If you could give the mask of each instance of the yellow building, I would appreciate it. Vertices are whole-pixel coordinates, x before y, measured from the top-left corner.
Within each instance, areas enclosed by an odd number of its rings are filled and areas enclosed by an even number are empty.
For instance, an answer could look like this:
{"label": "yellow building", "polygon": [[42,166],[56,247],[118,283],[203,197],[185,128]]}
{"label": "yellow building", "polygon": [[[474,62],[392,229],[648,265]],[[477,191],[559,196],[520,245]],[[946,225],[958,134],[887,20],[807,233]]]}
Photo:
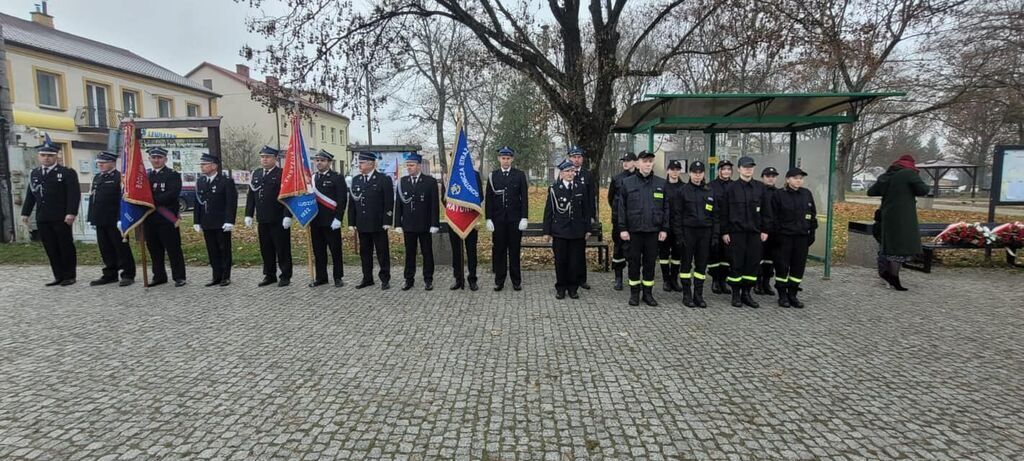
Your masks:
{"label": "yellow building", "polygon": [[[258,145],[268,145],[280,149],[287,148],[290,134],[289,117],[285,109],[271,109],[252,97],[252,89],[264,85],[279,85],[277,79],[271,76],[261,81],[251,77],[249,68],[241,64],[236,65],[234,71],[207,62],[203,62],[185,75],[210,90],[223,95],[218,104],[219,113],[223,116],[222,132],[226,133],[233,128],[251,129],[258,135]],[[347,156],[349,118],[331,109],[329,101],[319,104],[312,102],[311,98],[302,98],[301,102],[304,114],[302,130],[310,156],[323,148],[335,156],[335,170],[339,171]]]}
{"label": "yellow building", "polygon": [[[157,117],[217,116],[217,93],[127,50],[57,30],[54,26],[54,17],[44,10],[31,12],[31,21],[0,13],[5,52],[6,74],[13,120],[10,131],[10,149],[12,201],[15,214],[19,210],[25,193],[27,174],[36,162],[33,147],[47,134],[62,147],[61,162],[79,172],[79,181],[85,193],[91,184],[95,155],[107,147],[109,138],[123,116],[152,118]],[[90,230],[81,218],[75,231],[79,238],[88,238]]]}

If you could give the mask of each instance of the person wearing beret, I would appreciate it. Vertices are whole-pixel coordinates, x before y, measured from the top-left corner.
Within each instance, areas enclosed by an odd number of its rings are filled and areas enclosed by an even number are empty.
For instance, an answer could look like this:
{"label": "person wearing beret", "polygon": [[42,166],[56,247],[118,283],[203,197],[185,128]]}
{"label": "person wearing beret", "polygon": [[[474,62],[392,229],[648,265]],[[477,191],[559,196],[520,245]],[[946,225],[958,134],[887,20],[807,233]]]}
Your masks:
{"label": "person wearing beret", "polygon": [[405,259],[403,291],[413,288],[415,276],[417,251],[422,252],[424,289],[428,291],[433,290],[434,261],[432,249],[432,236],[440,230],[440,212],[438,183],[435,178],[421,171],[422,156],[417,153],[409,153],[406,160],[407,175],[399,179],[396,193],[395,212],[396,231],[403,236],[405,248]]}
{"label": "person wearing beret", "polygon": [[817,213],[813,196],[810,190],[802,187],[807,172],[795,167],[787,171],[785,186],[772,195],[770,203],[773,231],[778,246],[774,254],[775,284],[778,295],[778,303],[780,307],[804,308],[804,303],[797,298],[804,273],[809,247],[815,240],[815,235],[818,224]]}
{"label": "person wearing beret", "polygon": [[[247,228],[252,228],[255,218],[261,257],[263,262],[263,279],[257,286],[262,287],[276,283],[281,287],[289,285],[293,271],[290,230],[292,219],[290,210],[278,199],[281,186],[282,170],[276,164],[282,152],[270,146],[263,146],[259,155],[261,167],[254,170],[251,175],[250,188],[246,201],[244,222]],[[276,273],[280,268],[280,276]]]}
{"label": "person wearing beret", "polygon": [[72,233],[72,226],[78,215],[81,197],[77,172],[58,163],[57,156],[61,148],[46,135],[44,143],[36,147],[39,165],[30,172],[27,191],[21,211],[23,225],[29,228],[29,217],[35,211],[37,229],[50,265],[54,279],[45,286],[68,286],[76,283],[77,265],[77,255]]}
{"label": "person wearing beret", "polygon": [[679,278],[683,296],[683,304],[689,307],[706,308],[707,304],[703,297],[703,290],[707,275],[707,266],[711,242],[718,238],[718,221],[715,213],[717,204],[715,194],[705,182],[705,164],[700,161],[692,161],[689,166],[689,177],[679,194],[670,202],[672,234],[678,240],[682,241],[682,254]]}
{"label": "person wearing beret", "polygon": [[494,291],[502,291],[507,277],[511,280],[514,291],[522,290],[521,259],[522,232],[528,228],[528,182],[524,172],[512,166],[515,151],[506,145],[498,150],[499,168],[490,173],[486,190],[485,209],[486,229],[493,233],[492,250],[492,271],[495,277]]}
{"label": "person wearing beret", "polygon": [[122,174],[114,167],[118,155],[104,151],[97,154],[96,163],[99,172],[94,175],[91,187],[87,221],[96,228],[97,243],[103,265],[101,278],[90,282],[91,287],[118,282],[120,286],[128,286],[134,282],[136,270],[134,258],[127,239],[123,238],[118,225],[122,190]]}
{"label": "person wearing beret", "polygon": [[360,289],[374,285],[373,270],[373,257],[375,252],[380,268],[378,273],[382,290],[390,289],[391,265],[387,231],[393,226],[394,188],[391,178],[376,171],[376,153],[360,152],[358,156],[358,173],[353,177],[349,194],[348,215],[349,230],[358,231],[362,276],[362,280],[355,288]]}
{"label": "person wearing beret", "polygon": [[[712,292],[716,294],[732,294],[727,282],[730,263],[727,248],[717,237],[711,244],[709,257],[708,272],[712,279]],[[724,160],[718,163],[717,177],[708,183],[716,200],[720,205],[724,200],[726,186],[732,182],[733,164],[728,160]]]}
{"label": "person wearing beret", "polygon": [[[773,233],[769,232],[769,236],[763,245],[763,251],[757,283],[754,289],[754,294],[774,296],[775,292],[771,288],[771,282],[774,271],[773,270],[774,253],[778,246],[778,243],[774,237]],[[768,207],[772,197],[778,190],[776,183],[779,174],[776,168],[770,166],[763,169],[761,175],[761,182],[764,184],[766,193],[764,197],[764,202],[763,207]]]}
{"label": "person wearing beret", "polygon": [[[663,290],[667,292],[679,292],[683,291],[680,281],[680,267],[683,251],[681,236],[675,235],[671,224],[673,219],[678,219],[678,215],[669,213],[669,221],[670,225],[667,239],[659,243],[659,251],[658,262],[660,266],[663,278]],[[683,166],[679,160],[671,160],[666,167],[666,178],[665,197],[669,202],[671,208],[672,201],[678,201],[684,184],[681,174]]]}
{"label": "person wearing beret", "polygon": [[153,278],[149,286],[156,286],[169,282],[164,261],[165,253],[170,264],[171,276],[176,288],[186,285],[186,272],[179,227],[180,218],[179,199],[182,187],[181,174],[166,165],[168,152],[162,147],[154,147],[147,150],[152,168],[147,172],[156,208],[144,221],[146,244],[152,260]]}
{"label": "person wearing beret", "polygon": [[619,191],[617,219],[614,231],[620,233],[620,238],[630,243],[628,259],[628,283],[630,287],[629,306],[639,306],[641,290],[644,303],[653,307],[659,305],[653,296],[653,287],[655,283],[655,267],[658,254],[658,243],[667,239],[669,227],[669,203],[665,194],[666,180],[653,174],[654,154],[645,151],[638,154],[638,173],[622,180]]}
{"label": "person wearing beret", "polygon": [[755,162],[750,156],[743,156],[738,160],[739,179],[731,182],[726,186],[724,198],[719,203],[722,232],[721,241],[727,247],[730,261],[728,282],[733,290],[731,304],[735,307],[748,306],[755,309],[761,306],[751,297],[751,290],[756,283],[762,252],[762,244],[768,237],[768,233],[771,228],[771,218],[770,207],[764,206],[766,193],[764,185],[753,180]]}
{"label": "person wearing beret", "polygon": [[231,284],[232,254],[231,237],[236,218],[238,203],[237,191],[233,180],[220,172],[220,158],[204,153],[200,160],[200,168],[202,175],[198,178],[196,188],[196,205],[194,211],[194,230],[203,234],[212,272],[212,279],[204,286],[227,286]]}
{"label": "person wearing beret", "polygon": [[327,272],[327,251],[330,250],[331,256],[333,282],[335,287],[343,287],[344,268],[342,254],[342,241],[340,231],[348,200],[348,188],[343,176],[331,168],[334,158],[333,154],[321,149],[313,158],[316,168],[313,178],[317,199],[318,211],[309,227],[315,267],[314,280],[309,283],[310,288],[328,283]]}
{"label": "person wearing beret", "polygon": [[579,298],[578,290],[582,279],[579,273],[585,267],[585,245],[591,229],[590,210],[587,201],[589,194],[585,185],[574,181],[576,168],[573,162],[566,160],[558,165],[560,179],[549,186],[543,220],[543,235],[551,239],[555,263],[555,281],[556,299],[563,299],[567,295],[574,300]]}
{"label": "person wearing beret", "polygon": [[[577,146],[571,146],[567,152],[567,158],[574,165],[575,169],[574,181],[577,186],[582,186],[588,196],[585,199],[586,205],[589,209],[588,214],[591,218],[591,228],[597,219],[598,181],[591,171],[584,167],[583,163],[584,157],[584,150]],[[582,266],[578,271],[578,275],[580,276],[579,287],[588,290],[591,288],[588,282],[586,260],[585,258]]]}
{"label": "person wearing beret", "polygon": [[[608,203],[611,210],[612,218],[612,223],[617,222],[617,207],[615,202],[618,197],[618,191],[621,186],[621,181],[625,178],[635,173],[635,167],[636,155],[631,152],[622,154],[619,159],[622,167],[622,171],[612,177],[610,181],[607,198]],[[614,283],[613,288],[617,291],[623,290],[623,272],[627,261],[626,256],[628,243],[623,241],[616,232],[612,232],[613,248],[613,253],[611,259],[611,265],[614,272]]]}

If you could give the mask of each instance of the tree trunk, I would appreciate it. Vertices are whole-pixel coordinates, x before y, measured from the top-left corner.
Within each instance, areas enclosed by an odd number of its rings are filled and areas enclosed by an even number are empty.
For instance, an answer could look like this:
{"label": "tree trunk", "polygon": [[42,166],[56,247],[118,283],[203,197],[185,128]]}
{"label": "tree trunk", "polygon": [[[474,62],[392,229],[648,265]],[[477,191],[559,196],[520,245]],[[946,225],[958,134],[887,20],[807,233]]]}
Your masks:
{"label": "tree trunk", "polygon": [[436,138],[438,153],[438,159],[441,169],[442,174],[447,175],[448,171],[447,158],[444,133],[445,123],[446,105],[442,102],[438,108],[438,113],[435,122]]}
{"label": "tree trunk", "polygon": [[854,143],[852,125],[847,124],[842,127],[837,147],[836,160],[836,173],[835,177],[836,181],[833,188],[836,202],[846,202],[846,190],[852,179],[852,158]]}

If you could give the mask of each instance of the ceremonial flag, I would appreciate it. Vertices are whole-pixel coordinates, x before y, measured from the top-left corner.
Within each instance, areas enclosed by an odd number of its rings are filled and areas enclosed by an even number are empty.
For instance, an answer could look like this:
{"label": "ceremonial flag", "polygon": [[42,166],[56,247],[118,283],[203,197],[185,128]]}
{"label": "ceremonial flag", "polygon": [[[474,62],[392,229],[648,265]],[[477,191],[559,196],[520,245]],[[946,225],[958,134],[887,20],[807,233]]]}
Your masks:
{"label": "ceremonial flag", "polygon": [[294,115],[291,121],[292,132],[282,167],[281,185],[278,200],[288,208],[301,226],[306,227],[316,215],[318,210],[316,194],[313,185],[308,154],[301,131],[301,120],[299,115]]}
{"label": "ceremonial flag", "polygon": [[463,240],[473,229],[482,212],[482,191],[477,189],[478,175],[473,166],[472,154],[469,149],[467,136],[465,128],[459,120],[457,124],[457,139],[451,165],[446,192],[446,201],[445,214],[451,230],[457,233]]}
{"label": "ceremonial flag", "polygon": [[131,121],[122,122],[122,149],[121,156],[122,186],[122,195],[120,203],[119,224],[122,237],[127,237],[128,233],[142,223],[147,216],[155,210],[155,204],[145,165],[142,159],[141,146],[136,136],[135,124]]}

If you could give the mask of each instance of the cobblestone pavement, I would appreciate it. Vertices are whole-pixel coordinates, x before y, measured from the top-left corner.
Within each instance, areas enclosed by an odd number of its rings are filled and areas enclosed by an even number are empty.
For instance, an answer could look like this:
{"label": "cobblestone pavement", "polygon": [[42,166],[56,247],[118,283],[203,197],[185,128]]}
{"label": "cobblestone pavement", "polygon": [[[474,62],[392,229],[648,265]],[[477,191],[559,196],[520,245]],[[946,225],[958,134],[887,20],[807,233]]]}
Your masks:
{"label": "cobblestone pavement", "polygon": [[[0,459],[471,459],[475,460],[672,459],[1023,459],[1024,447],[1024,279],[1020,271],[940,270],[932,274],[907,273],[907,294],[885,289],[867,269],[837,268],[832,281],[820,281],[820,268],[807,276],[806,310],[729,308],[724,297],[712,295],[709,310],[688,309],[656,287],[662,307],[628,308],[625,294],[611,291],[609,274],[591,274],[594,288],[577,301],[553,299],[553,273],[527,272],[524,291],[449,292],[450,272],[440,272],[435,292],[294,286],[256,289],[258,270],[239,269],[230,288],[203,288],[208,270],[190,267],[191,284],[184,288],[99,287],[43,288],[48,268],[0,266]],[[348,267],[348,282],[354,285],[358,268]],[[80,267],[82,280],[100,271]]]}

